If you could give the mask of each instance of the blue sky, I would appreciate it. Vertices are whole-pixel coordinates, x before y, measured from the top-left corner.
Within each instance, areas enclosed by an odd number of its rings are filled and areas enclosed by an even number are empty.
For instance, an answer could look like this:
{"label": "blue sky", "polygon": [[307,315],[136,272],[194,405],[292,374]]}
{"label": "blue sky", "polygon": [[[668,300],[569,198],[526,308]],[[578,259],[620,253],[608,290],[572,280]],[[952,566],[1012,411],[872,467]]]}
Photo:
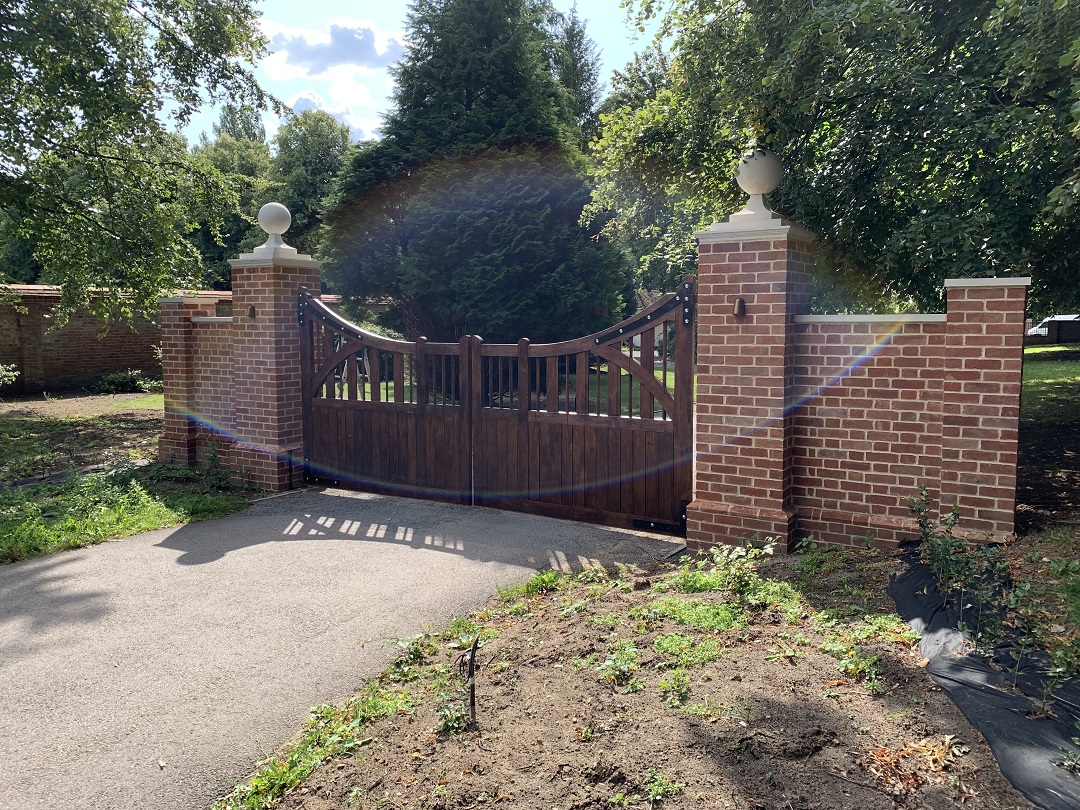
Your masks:
{"label": "blue sky", "polygon": [[[388,109],[393,84],[387,69],[401,54],[408,1],[358,2],[342,0],[261,0],[262,28],[271,42],[269,55],[254,70],[262,86],[298,111],[304,109],[324,109],[350,125],[355,139],[370,138],[381,122],[381,114]],[[601,51],[602,79],[606,82],[613,70],[623,68],[648,42],[627,22],[627,14],[617,0],[577,0],[578,13]],[[193,144],[217,120],[217,112],[209,108],[194,117],[184,133]],[[277,117],[267,113],[265,120],[269,136],[277,130]],[[552,0],[557,9],[568,13],[575,0]]]}

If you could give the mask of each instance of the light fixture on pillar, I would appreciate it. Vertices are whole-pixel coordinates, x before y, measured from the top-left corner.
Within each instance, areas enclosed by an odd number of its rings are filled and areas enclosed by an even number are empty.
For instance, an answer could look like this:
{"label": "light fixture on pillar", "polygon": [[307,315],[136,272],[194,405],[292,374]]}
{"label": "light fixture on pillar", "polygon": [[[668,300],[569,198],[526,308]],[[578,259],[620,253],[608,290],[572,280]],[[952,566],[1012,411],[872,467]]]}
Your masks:
{"label": "light fixture on pillar", "polygon": [[733,301],[732,315],[736,317],[742,317],[746,315],[746,308],[745,299],[738,297]]}

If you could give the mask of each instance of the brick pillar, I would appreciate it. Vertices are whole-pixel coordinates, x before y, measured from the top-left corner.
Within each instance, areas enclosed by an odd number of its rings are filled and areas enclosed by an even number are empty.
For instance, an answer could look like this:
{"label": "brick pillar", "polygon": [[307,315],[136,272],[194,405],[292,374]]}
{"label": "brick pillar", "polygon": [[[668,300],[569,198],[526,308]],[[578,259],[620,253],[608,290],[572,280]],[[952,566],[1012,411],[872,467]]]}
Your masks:
{"label": "brick pillar", "polygon": [[[786,222],[766,208],[760,197],[745,210],[699,234],[697,399],[695,406],[695,498],[687,512],[687,544],[700,549],[753,537],[777,538],[780,550],[786,551],[795,531],[795,516],[791,508],[791,433],[787,411],[787,392],[793,384],[794,316],[809,312],[813,233]],[[738,299],[743,302],[746,314],[735,314]]]}
{"label": "brick pillar", "polygon": [[268,248],[264,246],[232,260],[234,397],[236,446],[229,455],[229,466],[256,486],[273,491],[288,489],[301,483],[303,474],[303,449],[300,338],[297,310],[298,291],[301,286],[318,291],[320,283],[320,263],[285,246]]}
{"label": "brick pillar", "polygon": [[1019,408],[1022,379],[1024,320],[1029,278],[947,279],[947,308],[946,350],[944,359],[942,449],[940,500],[943,514],[959,503],[962,518],[957,532],[971,539],[1003,540],[1012,535],[1014,524]]}
{"label": "brick pillar", "polygon": [[164,463],[173,463],[190,466],[195,464],[197,425],[191,417],[194,403],[194,360],[192,315],[196,314],[197,306],[184,298],[159,298],[160,314],[164,411],[163,431],[159,441],[159,459]]}

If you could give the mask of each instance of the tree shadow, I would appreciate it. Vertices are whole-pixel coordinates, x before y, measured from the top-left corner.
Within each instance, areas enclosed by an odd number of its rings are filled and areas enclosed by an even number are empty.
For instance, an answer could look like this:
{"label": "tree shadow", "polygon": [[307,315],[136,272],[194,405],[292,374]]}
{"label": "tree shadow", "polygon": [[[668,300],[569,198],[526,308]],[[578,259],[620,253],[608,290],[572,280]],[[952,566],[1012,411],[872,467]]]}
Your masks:
{"label": "tree shadow", "polygon": [[[47,557],[0,566],[0,649],[4,657],[13,656],[15,652],[39,649],[54,629],[90,624],[99,620],[110,612],[106,591],[81,588],[76,573],[66,570],[78,561],[74,556],[62,553]],[[51,643],[63,643],[59,638]]]}

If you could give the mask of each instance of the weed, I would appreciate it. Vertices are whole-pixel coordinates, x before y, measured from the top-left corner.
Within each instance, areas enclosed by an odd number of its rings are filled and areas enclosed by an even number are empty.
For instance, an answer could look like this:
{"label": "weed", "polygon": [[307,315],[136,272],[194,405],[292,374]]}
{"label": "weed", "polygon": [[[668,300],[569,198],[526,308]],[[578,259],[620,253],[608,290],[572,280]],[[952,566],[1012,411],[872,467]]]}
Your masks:
{"label": "weed", "polygon": [[698,703],[688,704],[682,707],[682,710],[691,716],[700,718],[710,722],[714,722],[724,716],[728,708],[709,696],[705,696],[702,702]]}
{"label": "weed", "polygon": [[645,778],[645,786],[649,803],[655,803],[680,794],[685,789],[683,784],[675,782],[657,769],[648,769]]}
{"label": "weed", "polygon": [[462,732],[470,726],[470,716],[468,707],[464,702],[450,699],[449,693],[441,693],[439,702],[436,707],[436,712],[439,718],[438,731],[451,734]]}
{"label": "weed", "polygon": [[223,464],[219,457],[218,451],[221,445],[220,439],[212,438],[207,443],[207,459],[202,471],[202,481],[207,488],[213,490],[223,490],[228,488],[232,474]]}
{"label": "weed", "polygon": [[601,680],[610,684],[620,691],[629,693],[639,691],[643,688],[643,683],[633,675],[640,670],[639,655],[640,651],[631,641],[619,641],[611,648],[603,661],[595,667],[600,676]]}
{"label": "weed", "polygon": [[691,683],[689,677],[683,669],[673,669],[659,682],[659,690],[662,695],[666,695],[667,706],[675,707],[682,706],[689,700]]}
{"label": "weed", "polygon": [[681,669],[701,666],[716,659],[720,653],[720,644],[711,638],[697,642],[692,637],[679,633],[660,634],[654,642],[654,650],[661,658],[658,667],[672,669]]}
{"label": "weed", "polygon": [[588,621],[597,626],[611,628],[618,627],[622,622],[622,617],[618,614],[611,614],[604,616],[595,616],[589,617]]}
{"label": "weed", "polygon": [[639,609],[631,611],[631,617],[649,621],[654,617],[672,619],[677,623],[705,631],[719,631],[724,632],[746,626],[747,616],[740,606],[731,602],[715,603],[671,597],[649,604],[645,610]]}

